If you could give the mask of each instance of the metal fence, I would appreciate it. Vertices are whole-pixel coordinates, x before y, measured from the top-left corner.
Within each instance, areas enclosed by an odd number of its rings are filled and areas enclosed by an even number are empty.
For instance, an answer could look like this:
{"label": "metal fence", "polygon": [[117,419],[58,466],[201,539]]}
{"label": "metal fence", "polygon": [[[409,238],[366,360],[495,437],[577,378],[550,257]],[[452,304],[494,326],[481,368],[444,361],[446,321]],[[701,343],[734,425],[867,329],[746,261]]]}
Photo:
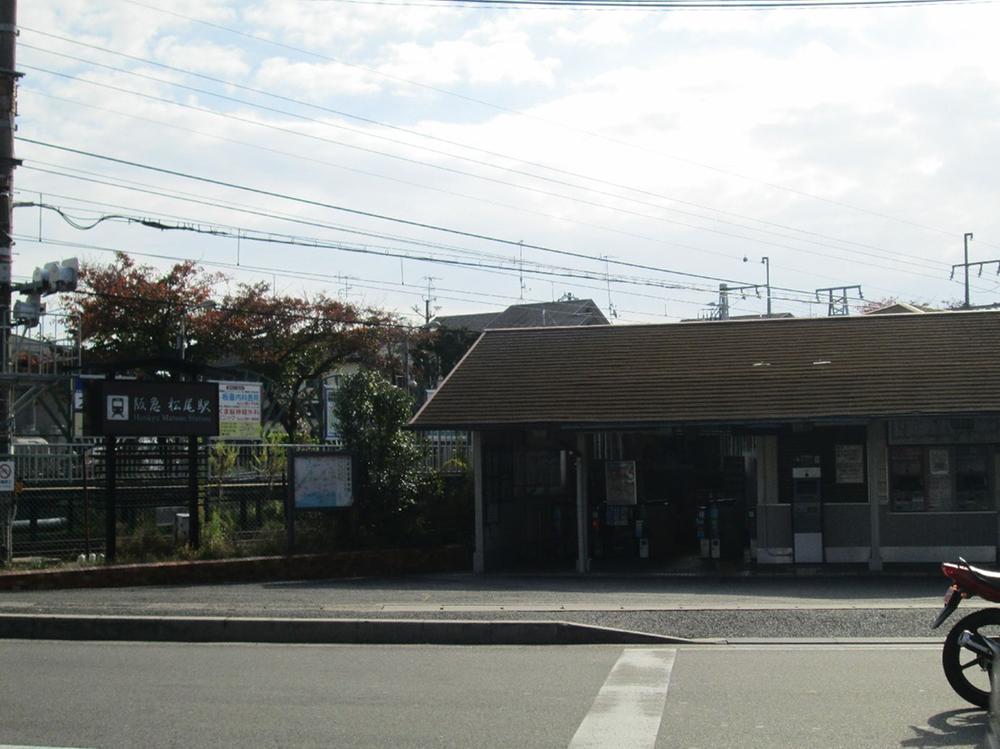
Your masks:
{"label": "metal fence", "polygon": [[[12,541],[16,556],[44,556],[75,557],[80,554],[104,554],[107,528],[107,457],[104,444],[76,444],[16,446],[13,458],[19,489]],[[289,446],[209,444],[199,446],[193,465],[201,523],[201,540],[209,555],[221,556],[256,551],[277,551],[284,537],[285,457]],[[192,494],[192,457],[186,440],[165,438],[147,441],[121,440],[116,447],[116,530],[118,558],[138,560],[168,555],[187,542]]]}
{"label": "metal fence", "polygon": [[[75,443],[16,445],[13,457],[19,488],[12,543],[15,556],[76,558],[79,554],[104,554],[107,527],[107,459],[103,441],[83,440]],[[287,452],[291,450],[329,449],[331,445],[297,445],[212,441],[199,446],[194,468],[197,476],[202,552],[216,556],[252,553],[278,553],[284,550]],[[191,456],[186,439],[170,438],[119,439],[116,448],[116,518],[117,557],[123,561],[166,557],[186,545],[191,501]],[[461,431],[421,436],[427,468],[455,477],[468,469],[471,454],[469,436]]]}
{"label": "metal fence", "polygon": [[463,431],[437,431],[422,433],[420,440],[425,452],[425,464],[429,469],[438,471],[446,475],[457,475],[471,469],[472,463],[471,434]]}

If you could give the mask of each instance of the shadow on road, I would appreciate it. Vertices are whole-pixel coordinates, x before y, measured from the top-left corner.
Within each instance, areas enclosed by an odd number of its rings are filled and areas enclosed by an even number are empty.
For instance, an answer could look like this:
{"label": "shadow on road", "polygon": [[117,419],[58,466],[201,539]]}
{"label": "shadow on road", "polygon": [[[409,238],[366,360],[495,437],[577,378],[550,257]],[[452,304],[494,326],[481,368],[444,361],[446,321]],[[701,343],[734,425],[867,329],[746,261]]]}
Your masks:
{"label": "shadow on road", "polygon": [[929,718],[925,726],[910,726],[915,736],[900,741],[900,747],[926,748],[939,747],[985,747],[988,718],[988,712],[977,708],[967,708],[939,713]]}

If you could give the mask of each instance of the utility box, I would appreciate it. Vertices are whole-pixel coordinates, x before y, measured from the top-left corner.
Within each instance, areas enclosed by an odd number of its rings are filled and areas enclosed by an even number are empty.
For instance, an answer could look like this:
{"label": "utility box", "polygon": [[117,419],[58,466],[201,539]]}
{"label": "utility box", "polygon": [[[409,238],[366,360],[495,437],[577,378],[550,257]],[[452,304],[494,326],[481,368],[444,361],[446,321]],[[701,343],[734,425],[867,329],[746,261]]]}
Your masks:
{"label": "utility box", "polygon": [[174,514],[174,540],[176,544],[186,543],[189,539],[190,525],[190,516],[188,512],[180,513]]}
{"label": "utility box", "polygon": [[821,481],[822,476],[819,455],[800,455],[794,459],[792,471],[792,525],[794,541],[794,562],[799,563],[823,563],[823,547]]}

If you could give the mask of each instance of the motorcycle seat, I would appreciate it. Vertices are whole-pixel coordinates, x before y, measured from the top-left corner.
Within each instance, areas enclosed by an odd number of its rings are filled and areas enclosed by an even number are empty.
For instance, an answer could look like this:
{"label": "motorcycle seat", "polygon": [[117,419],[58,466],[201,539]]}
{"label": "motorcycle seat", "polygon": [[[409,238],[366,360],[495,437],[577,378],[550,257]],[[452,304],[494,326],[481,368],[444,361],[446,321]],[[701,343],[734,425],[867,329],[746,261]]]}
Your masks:
{"label": "motorcycle seat", "polygon": [[975,576],[995,586],[1000,587],[1000,571],[987,569],[970,565],[967,567]]}

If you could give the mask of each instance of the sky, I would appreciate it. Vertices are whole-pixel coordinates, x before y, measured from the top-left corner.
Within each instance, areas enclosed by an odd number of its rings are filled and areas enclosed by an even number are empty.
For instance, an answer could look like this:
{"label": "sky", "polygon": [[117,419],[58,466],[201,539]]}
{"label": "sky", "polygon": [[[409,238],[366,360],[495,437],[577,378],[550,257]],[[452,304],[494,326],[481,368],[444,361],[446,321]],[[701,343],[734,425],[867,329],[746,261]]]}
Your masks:
{"label": "sky", "polygon": [[[465,314],[566,297],[592,298],[615,324],[672,322],[717,314],[720,283],[736,289],[726,294],[732,316],[764,314],[769,280],[773,313],[828,315],[830,296],[845,296],[853,313],[871,301],[892,299],[937,305],[962,301],[964,239],[972,262],[1000,259],[1000,25],[1000,3],[987,1],[894,7],[660,10],[466,6],[434,0],[371,2],[340,0],[33,0],[19,3],[18,168],[16,180],[14,280],[27,280],[35,266],[68,257],[107,264],[119,250],[159,269],[186,258],[227,276],[218,293],[261,280],[280,294],[327,296],[395,312],[417,324],[430,314]],[[971,304],[1000,303],[1000,262],[971,269]]]}

